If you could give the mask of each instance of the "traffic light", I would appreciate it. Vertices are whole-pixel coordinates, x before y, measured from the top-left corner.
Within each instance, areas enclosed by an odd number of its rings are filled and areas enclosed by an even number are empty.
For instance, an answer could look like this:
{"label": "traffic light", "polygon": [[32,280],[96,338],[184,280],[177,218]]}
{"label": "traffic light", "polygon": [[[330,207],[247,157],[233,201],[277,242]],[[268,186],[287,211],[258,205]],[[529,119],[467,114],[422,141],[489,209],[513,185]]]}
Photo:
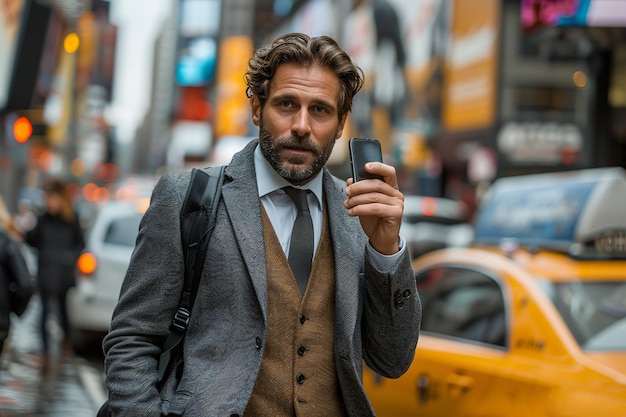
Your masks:
{"label": "traffic light", "polygon": [[19,116],[13,123],[13,137],[17,143],[24,143],[28,141],[32,136],[33,132],[33,128],[32,124],[28,118],[24,116]]}
{"label": "traffic light", "polygon": [[5,120],[5,127],[6,139],[8,144],[24,144],[34,137],[46,137],[46,125],[42,122],[41,111],[32,110],[9,113]]}

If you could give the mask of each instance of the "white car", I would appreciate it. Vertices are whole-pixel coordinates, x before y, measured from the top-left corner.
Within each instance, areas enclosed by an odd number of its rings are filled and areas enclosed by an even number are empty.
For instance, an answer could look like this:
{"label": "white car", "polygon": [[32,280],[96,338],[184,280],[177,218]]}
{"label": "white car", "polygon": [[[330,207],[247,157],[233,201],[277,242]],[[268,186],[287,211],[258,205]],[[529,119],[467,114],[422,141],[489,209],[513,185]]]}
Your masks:
{"label": "white car", "polygon": [[473,228],[467,219],[465,207],[462,203],[448,198],[441,198],[426,196],[406,195],[404,202],[404,212],[400,232],[406,239],[413,258],[416,258],[426,253],[439,249],[450,247],[465,247],[473,240]]}
{"label": "white car", "polygon": [[148,203],[145,199],[132,202],[123,202],[113,201],[98,205],[86,233],[86,246],[77,263],[77,285],[69,290],[67,301],[68,314],[72,333],[71,338],[75,349],[79,351],[85,347],[87,343],[94,340],[94,336],[101,337],[108,332],[112,313],[118,299],[120,288],[131,258],[138,232],[139,224]]}

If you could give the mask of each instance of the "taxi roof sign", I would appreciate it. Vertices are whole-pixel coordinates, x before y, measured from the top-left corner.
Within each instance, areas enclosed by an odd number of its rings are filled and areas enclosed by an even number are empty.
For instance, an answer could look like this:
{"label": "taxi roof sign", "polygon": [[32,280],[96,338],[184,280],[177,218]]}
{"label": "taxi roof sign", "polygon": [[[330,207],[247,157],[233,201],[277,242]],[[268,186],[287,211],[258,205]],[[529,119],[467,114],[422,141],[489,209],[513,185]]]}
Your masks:
{"label": "taxi roof sign", "polygon": [[475,223],[475,233],[474,244],[498,244],[505,239],[515,239],[520,245],[549,247],[569,251],[572,244],[589,244],[602,236],[606,243],[606,237],[614,233],[618,236],[623,236],[626,231],[626,171],[620,167],[590,169],[557,173],[535,174],[497,179],[486,193],[478,211]]}

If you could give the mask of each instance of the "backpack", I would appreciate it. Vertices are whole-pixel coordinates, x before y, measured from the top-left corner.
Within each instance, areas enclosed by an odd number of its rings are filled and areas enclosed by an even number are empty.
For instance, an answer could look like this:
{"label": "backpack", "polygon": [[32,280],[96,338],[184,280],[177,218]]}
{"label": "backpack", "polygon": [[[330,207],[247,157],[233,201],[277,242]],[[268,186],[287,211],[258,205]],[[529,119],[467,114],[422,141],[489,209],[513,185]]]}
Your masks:
{"label": "backpack", "polygon": [[190,182],[180,215],[181,219],[181,237],[185,262],[184,285],[178,309],[169,328],[169,333],[164,343],[159,360],[159,388],[164,383],[167,373],[176,367],[178,380],[182,371],[182,342],[187,328],[200,279],[209,239],[214,227],[217,210],[221,196],[221,190],[225,166],[210,167],[206,170],[192,169]]}
{"label": "backpack", "polygon": [[[175,380],[181,377],[183,360],[182,355],[182,346],[200,279],[209,239],[214,228],[217,209],[221,195],[221,187],[223,183],[225,165],[203,169],[192,169],[190,181],[180,213],[181,235],[185,264],[183,289],[178,308],[170,325],[169,333],[163,345],[158,365],[159,381],[156,387],[163,393],[164,385],[173,371],[177,372]],[[107,399],[98,412],[96,417],[105,417],[111,415]]]}

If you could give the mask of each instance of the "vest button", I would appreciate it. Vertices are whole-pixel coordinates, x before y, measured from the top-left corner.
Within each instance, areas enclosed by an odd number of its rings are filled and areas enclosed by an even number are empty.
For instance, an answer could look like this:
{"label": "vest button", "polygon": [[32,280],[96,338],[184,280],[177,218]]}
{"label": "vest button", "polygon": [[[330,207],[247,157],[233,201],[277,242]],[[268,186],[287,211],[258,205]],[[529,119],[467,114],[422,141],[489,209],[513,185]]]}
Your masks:
{"label": "vest button", "polygon": [[302,314],[300,317],[300,323],[303,324],[305,323],[306,319],[306,317]]}
{"label": "vest button", "polygon": [[298,384],[303,384],[305,382],[306,378],[303,374],[299,374],[296,379]]}
{"label": "vest button", "polygon": [[261,348],[261,339],[258,337],[256,337],[255,342],[255,346],[257,350],[260,350]]}
{"label": "vest button", "polygon": [[298,349],[298,353],[301,357],[302,356],[305,354],[306,350],[307,349],[303,346],[300,346]]}

